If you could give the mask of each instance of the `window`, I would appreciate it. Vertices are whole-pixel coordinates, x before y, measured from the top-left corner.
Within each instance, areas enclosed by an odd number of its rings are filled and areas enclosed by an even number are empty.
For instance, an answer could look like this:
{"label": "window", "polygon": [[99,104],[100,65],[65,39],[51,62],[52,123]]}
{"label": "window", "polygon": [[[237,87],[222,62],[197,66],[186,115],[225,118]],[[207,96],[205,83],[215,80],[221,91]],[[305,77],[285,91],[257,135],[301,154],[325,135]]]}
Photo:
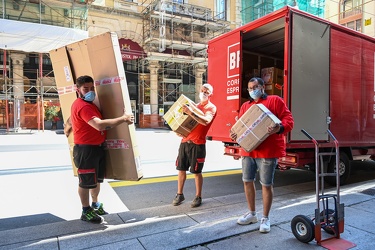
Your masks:
{"label": "window", "polygon": [[226,20],[226,0],[216,0],[216,18],[217,18],[221,19]]}

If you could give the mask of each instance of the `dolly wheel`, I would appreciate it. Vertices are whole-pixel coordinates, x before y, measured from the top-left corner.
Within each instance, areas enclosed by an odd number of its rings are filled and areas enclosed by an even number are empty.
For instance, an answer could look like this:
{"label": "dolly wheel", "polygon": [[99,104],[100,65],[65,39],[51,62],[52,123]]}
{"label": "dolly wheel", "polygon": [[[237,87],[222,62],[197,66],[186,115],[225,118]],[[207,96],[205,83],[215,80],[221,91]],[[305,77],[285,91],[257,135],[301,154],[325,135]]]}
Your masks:
{"label": "dolly wheel", "polygon": [[291,228],[294,235],[298,240],[304,243],[307,243],[313,240],[315,236],[314,228],[314,224],[310,218],[306,216],[302,215],[297,215],[292,219],[291,224]]}

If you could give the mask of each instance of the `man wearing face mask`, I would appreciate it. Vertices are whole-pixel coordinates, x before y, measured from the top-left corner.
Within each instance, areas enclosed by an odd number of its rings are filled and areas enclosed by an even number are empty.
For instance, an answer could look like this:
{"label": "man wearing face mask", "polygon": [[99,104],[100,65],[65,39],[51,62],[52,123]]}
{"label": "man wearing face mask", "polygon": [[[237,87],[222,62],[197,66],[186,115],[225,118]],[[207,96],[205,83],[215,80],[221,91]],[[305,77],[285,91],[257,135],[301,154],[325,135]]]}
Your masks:
{"label": "man wearing face mask", "polygon": [[198,104],[192,104],[198,109],[202,111],[203,115],[194,114],[192,107],[188,106],[183,106],[183,112],[191,117],[198,122],[197,126],[187,137],[183,137],[180,145],[176,162],[176,168],[178,171],[178,186],[177,193],[172,203],[175,206],[180,205],[185,199],[183,192],[184,185],[186,180],[186,171],[190,169],[190,172],[194,174],[196,191],[195,197],[191,204],[191,207],[199,207],[202,202],[202,192],[203,180],[202,171],[206,154],[206,135],[211,125],[216,112],[216,106],[209,100],[213,93],[213,86],[207,83],[202,85],[199,95],[200,101]]}
{"label": "man wearing face mask", "polygon": [[[242,177],[246,199],[248,204],[249,211],[238,219],[237,223],[241,225],[245,225],[258,222],[255,205],[255,195],[256,194],[255,185],[256,175],[259,171],[259,177],[262,187],[263,209],[263,213],[260,224],[259,231],[263,233],[270,233],[270,224],[269,213],[271,208],[273,197],[273,182],[275,170],[277,163],[277,159],[286,155],[286,147],[284,135],[292,130],[294,122],[291,112],[284,103],[283,99],[276,95],[267,95],[264,91],[264,81],[260,78],[254,77],[248,83],[248,88],[250,100],[242,104],[239,113],[240,118],[252,105],[258,104],[262,104],[268,108],[274,115],[280,119],[281,123],[273,127],[267,127],[269,135],[265,141],[260,144],[257,148],[250,152],[241,149],[242,163]],[[230,130],[230,136],[232,140],[236,140],[237,134]]]}
{"label": "man wearing face mask", "polygon": [[[93,223],[101,223],[104,219],[100,216],[108,213],[103,208],[103,204],[98,201],[98,197],[100,190],[100,185],[103,181],[105,176],[105,159],[104,144],[106,137],[106,130],[110,129],[123,123],[131,124],[135,121],[133,114],[127,114],[124,112],[123,116],[111,119],[103,119],[101,112],[93,102],[95,99],[95,94],[94,81],[92,77],[86,75],[77,78],[76,82],[77,94],[77,98],[73,103],[71,109],[71,116],[65,125],[64,132],[68,137],[71,129],[74,137],[73,159],[76,166],[79,180],[78,192],[82,206],[82,211],[81,220]],[[90,207],[90,195],[93,200]]]}

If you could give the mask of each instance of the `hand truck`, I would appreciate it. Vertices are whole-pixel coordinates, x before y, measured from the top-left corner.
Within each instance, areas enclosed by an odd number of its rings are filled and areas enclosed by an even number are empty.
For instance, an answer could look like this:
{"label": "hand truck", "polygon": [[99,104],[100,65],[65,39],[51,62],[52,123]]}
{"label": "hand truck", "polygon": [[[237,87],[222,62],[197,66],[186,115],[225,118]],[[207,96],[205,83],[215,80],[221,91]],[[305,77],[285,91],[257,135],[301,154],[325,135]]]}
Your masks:
{"label": "hand truck", "polygon": [[[324,146],[315,139],[302,128],[302,133],[308,137],[315,145],[315,160],[316,194],[316,201],[315,218],[311,219],[304,215],[298,215],[293,218],[291,222],[291,228],[294,235],[299,241],[306,243],[310,242],[315,238],[317,244],[329,249],[329,247],[332,243],[332,240],[340,240],[340,233],[343,233],[344,229],[344,204],[340,204],[340,179],[338,167],[339,165],[339,147],[338,142],[329,129],[327,131],[335,146],[334,149],[329,152],[326,150],[319,149],[319,146]],[[329,176],[336,176],[336,193],[326,194],[324,190],[324,177]],[[335,171],[332,173],[326,173],[324,166],[324,160],[335,155]],[[340,244],[345,247],[341,249],[348,249],[354,246],[353,243],[341,239]],[[326,232],[325,237],[322,237],[322,229]],[[330,149],[333,147],[325,147],[325,149]],[[337,250],[337,241],[335,244]]]}

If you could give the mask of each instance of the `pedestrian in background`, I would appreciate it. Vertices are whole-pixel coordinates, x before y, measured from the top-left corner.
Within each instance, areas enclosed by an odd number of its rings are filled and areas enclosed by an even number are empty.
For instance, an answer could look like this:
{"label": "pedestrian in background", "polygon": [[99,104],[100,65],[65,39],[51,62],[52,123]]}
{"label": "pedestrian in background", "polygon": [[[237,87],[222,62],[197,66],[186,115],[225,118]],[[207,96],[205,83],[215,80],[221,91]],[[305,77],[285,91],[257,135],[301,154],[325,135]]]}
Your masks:
{"label": "pedestrian in background", "polygon": [[[282,98],[276,95],[267,95],[264,91],[264,81],[260,78],[255,77],[249,80],[248,85],[248,89],[250,97],[250,101],[243,103],[239,112],[239,118],[253,105],[258,104],[262,104],[270,110],[282,122],[274,127],[268,127],[269,136],[257,148],[250,152],[241,149],[240,151],[242,158],[242,177],[246,199],[248,204],[249,211],[242,216],[237,220],[237,224],[244,225],[258,222],[256,211],[255,197],[256,193],[255,183],[257,171],[259,173],[259,177],[262,188],[263,210],[263,215],[261,219],[259,231],[263,233],[270,233],[270,223],[269,214],[273,199],[273,180],[278,158],[286,155],[286,151],[285,134],[291,131],[294,125],[294,121],[291,113],[285,104]],[[230,136],[232,140],[236,140],[237,136],[233,131],[230,131]]]}
{"label": "pedestrian in background", "polygon": [[[105,176],[105,159],[104,144],[106,137],[106,131],[123,123],[131,124],[135,121],[133,114],[126,114],[124,110],[123,116],[111,119],[103,119],[102,115],[99,109],[93,102],[95,99],[95,92],[94,81],[92,77],[86,75],[77,78],[76,82],[77,94],[77,98],[73,103],[71,107],[71,115],[64,127],[65,133],[68,137],[71,129],[74,137],[73,159],[75,166],[79,169],[77,170],[79,181],[78,192],[82,206],[82,211],[81,220],[96,223],[101,223],[104,219],[100,216],[107,214],[103,207],[103,203],[98,202],[98,197],[100,190],[100,185],[103,181]],[[92,199],[91,207],[90,204],[90,194]]]}
{"label": "pedestrian in background", "polygon": [[187,106],[188,105],[183,106],[183,112],[191,117],[198,122],[197,126],[187,137],[183,137],[180,144],[176,164],[176,168],[178,171],[178,184],[177,193],[172,203],[175,206],[180,205],[185,199],[183,192],[184,185],[186,180],[186,171],[190,170],[190,171],[195,177],[195,182],[196,192],[195,197],[191,204],[191,207],[197,207],[201,205],[202,201],[202,191],[203,181],[202,170],[204,165],[206,154],[206,135],[211,125],[216,112],[216,106],[209,101],[213,93],[213,87],[207,83],[202,85],[199,95],[200,101],[198,104],[192,104],[198,109],[202,111],[204,115],[200,115],[193,112],[193,107]]}

